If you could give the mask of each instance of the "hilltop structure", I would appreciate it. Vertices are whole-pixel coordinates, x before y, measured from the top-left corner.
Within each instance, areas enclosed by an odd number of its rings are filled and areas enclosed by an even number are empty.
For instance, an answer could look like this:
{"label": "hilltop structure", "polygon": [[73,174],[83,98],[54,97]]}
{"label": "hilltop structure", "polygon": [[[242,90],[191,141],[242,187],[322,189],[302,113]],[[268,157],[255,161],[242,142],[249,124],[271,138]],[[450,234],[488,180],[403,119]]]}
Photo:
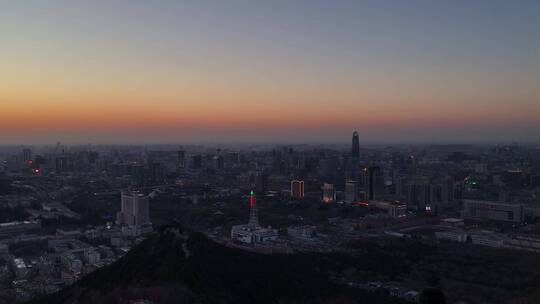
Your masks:
{"label": "hilltop structure", "polygon": [[231,230],[231,239],[234,241],[248,244],[263,243],[269,241],[278,239],[278,232],[276,229],[266,228],[261,227],[259,223],[258,210],[253,191],[251,191],[249,198],[250,210],[250,214],[248,224],[238,225],[233,226]]}

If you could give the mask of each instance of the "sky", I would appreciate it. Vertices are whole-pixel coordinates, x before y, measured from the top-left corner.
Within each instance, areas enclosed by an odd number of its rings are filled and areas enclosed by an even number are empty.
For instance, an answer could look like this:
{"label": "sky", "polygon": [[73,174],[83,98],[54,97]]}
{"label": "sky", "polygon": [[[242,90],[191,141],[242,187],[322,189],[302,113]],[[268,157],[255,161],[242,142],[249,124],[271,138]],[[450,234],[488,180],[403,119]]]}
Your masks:
{"label": "sky", "polygon": [[229,1],[114,1],[22,1],[0,0],[0,144],[83,143],[280,142],[349,142],[354,130],[358,130],[361,142],[403,142],[540,141],[540,1],[415,1],[308,0]]}

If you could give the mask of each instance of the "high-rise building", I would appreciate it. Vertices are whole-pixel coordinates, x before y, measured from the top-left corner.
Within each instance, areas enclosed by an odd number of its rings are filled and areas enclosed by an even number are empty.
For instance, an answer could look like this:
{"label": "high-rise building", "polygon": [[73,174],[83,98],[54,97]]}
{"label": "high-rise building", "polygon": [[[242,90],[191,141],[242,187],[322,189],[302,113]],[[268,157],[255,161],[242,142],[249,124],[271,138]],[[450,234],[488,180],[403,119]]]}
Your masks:
{"label": "high-rise building", "polygon": [[336,197],[335,196],[334,185],[330,183],[324,183],[322,189],[323,194],[322,197],[322,201],[326,203],[334,202]]}
{"label": "high-rise building", "polygon": [[202,167],[202,155],[198,154],[199,155],[193,155],[192,158],[192,167],[195,169],[201,169]]}
{"label": "high-rise building", "polygon": [[407,186],[407,197],[406,202],[408,208],[420,211],[431,211],[432,206],[434,202],[433,197],[434,191],[430,179],[426,177],[421,177],[410,181]]}
{"label": "high-rise building", "polygon": [[[125,168],[129,173],[132,177],[134,184],[139,186],[144,184],[145,174],[145,167],[141,164],[132,164]],[[148,172],[149,179],[151,178],[151,174],[149,173]]]}
{"label": "high-rise building", "polygon": [[150,176],[151,182],[156,183],[160,183],[164,181],[165,179],[165,172],[164,167],[161,163],[155,162],[151,164],[150,169]]}
{"label": "high-rise building", "polygon": [[221,155],[217,155],[213,157],[213,159],[214,169],[219,170],[225,169],[224,168],[224,157]]}
{"label": "high-rise building", "polygon": [[297,180],[293,180],[292,182],[291,180],[291,196],[294,198],[303,198],[304,196],[304,181]]}
{"label": "high-rise building", "polygon": [[379,167],[375,166],[371,166],[366,168],[365,181],[366,192],[367,196],[367,200],[379,200],[384,191],[384,177],[382,171]]}
{"label": "high-rise building", "polygon": [[23,160],[24,162],[28,162],[32,160],[32,153],[31,149],[27,148],[26,148],[24,149],[23,150]]}
{"label": "high-rise building", "polygon": [[353,134],[352,139],[352,159],[354,160],[358,160],[360,155],[359,138],[358,132],[356,130]]}
{"label": "high-rise building", "polygon": [[56,157],[55,162],[55,169],[56,173],[67,172],[71,171],[72,167],[72,160],[67,156],[63,154],[60,156]]}
{"label": "high-rise building", "polygon": [[407,184],[409,180],[409,178],[408,176],[400,175],[395,180],[395,193],[400,199],[404,199],[407,195]]}
{"label": "high-rise building", "polygon": [[452,178],[448,177],[443,177],[445,178],[438,179],[432,182],[432,193],[433,201],[437,203],[443,203],[450,202],[454,201],[454,182]]}
{"label": "high-rise building", "polygon": [[255,177],[255,182],[256,192],[260,194],[263,194],[267,192],[268,190],[269,181],[269,177],[267,173],[265,172],[258,172]]}
{"label": "high-rise building", "polygon": [[117,224],[121,225],[132,226],[139,226],[150,222],[149,213],[149,197],[140,193],[125,191],[123,191],[121,195],[121,211],[117,215]]}
{"label": "high-rise building", "polygon": [[240,161],[240,156],[239,152],[230,151],[232,152],[228,152],[228,162],[232,164],[238,164]]}
{"label": "high-rise building", "polygon": [[356,181],[352,180],[348,180],[345,184],[345,201],[350,203],[355,202],[358,200],[358,193],[359,193],[358,189],[358,185]]}
{"label": "high-rise building", "polygon": [[178,156],[177,163],[177,169],[181,169],[185,168],[185,151],[181,150],[178,150],[177,155]]}

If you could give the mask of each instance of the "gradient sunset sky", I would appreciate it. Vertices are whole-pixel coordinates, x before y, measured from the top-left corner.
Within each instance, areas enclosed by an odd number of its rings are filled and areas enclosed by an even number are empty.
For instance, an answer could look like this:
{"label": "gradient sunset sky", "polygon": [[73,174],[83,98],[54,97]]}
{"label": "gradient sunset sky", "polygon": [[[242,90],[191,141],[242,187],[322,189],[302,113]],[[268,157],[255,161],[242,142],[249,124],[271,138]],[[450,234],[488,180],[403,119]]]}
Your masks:
{"label": "gradient sunset sky", "polygon": [[264,142],[348,142],[353,130],[359,130],[361,141],[398,142],[540,141],[540,1],[279,1],[204,1],[32,1],[0,0],[0,144],[87,143]]}

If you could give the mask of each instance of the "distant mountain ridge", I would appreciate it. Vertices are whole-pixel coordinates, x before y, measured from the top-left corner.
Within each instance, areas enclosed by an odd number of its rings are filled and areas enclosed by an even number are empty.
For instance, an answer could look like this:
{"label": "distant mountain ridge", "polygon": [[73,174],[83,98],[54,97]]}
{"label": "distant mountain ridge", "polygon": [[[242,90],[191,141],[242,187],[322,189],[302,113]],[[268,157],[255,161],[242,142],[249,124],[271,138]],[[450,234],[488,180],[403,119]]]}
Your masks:
{"label": "distant mountain ridge", "polygon": [[252,253],[226,247],[210,240],[200,233],[188,231],[179,226],[173,225],[165,227],[134,248],[124,257],[115,263],[89,275],[70,287],[59,292],[30,302],[34,304],[57,303],[133,303],[137,300],[146,300],[154,303],[325,303],[403,303],[397,300],[384,295],[357,290],[331,283],[329,279],[329,267],[331,256],[318,254],[266,255]]}

